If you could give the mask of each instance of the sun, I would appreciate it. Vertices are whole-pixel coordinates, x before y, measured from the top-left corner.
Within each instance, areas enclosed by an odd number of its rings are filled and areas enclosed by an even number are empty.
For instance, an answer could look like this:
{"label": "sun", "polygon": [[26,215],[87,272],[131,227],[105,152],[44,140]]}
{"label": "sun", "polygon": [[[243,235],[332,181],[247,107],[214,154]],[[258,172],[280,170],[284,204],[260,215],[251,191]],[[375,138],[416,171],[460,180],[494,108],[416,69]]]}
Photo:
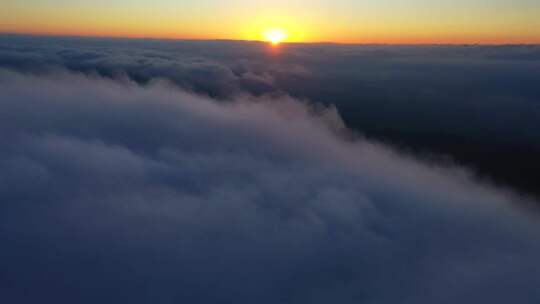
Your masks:
{"label": "sun", "polygon": [[274,29],[269,29],[264,32],[264,37],[266,40],[274,45],[277,45],[287,39],[288,35],[283,29],[277,28],[272,28]]}

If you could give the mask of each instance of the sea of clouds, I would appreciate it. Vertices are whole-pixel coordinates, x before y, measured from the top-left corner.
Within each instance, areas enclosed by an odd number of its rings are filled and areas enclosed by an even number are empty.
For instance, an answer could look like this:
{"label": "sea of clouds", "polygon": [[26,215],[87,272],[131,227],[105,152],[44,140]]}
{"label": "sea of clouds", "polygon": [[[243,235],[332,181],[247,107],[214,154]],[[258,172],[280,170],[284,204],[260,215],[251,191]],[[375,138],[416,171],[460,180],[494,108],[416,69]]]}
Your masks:
{"label": "sea of clouds", "polygon": [[476,181],[466,169],[423,162],[347,130],[336,107],[319,105],[284,94],[240,94],[218,100],[184,90],[169,80],[149,80],[142,84],[121,75],[106,77],[61,69],[31,73],[1,69],[0,78],[0,300],[5,303],[465,303],[536,303],[540,302],[540,222],[533,206],[538,204],[513,192]]}
{"label": "sea of clouds", "polygon": [[126,78],[143,86],[158,78],[167,80],[176,87],[221,101],[234,99],[243,95],[287,95],[312,102],[335,105],[347,127],[360,132],[367,137],[388,143],[411,152],[436,158],[447,158],[459,164],[473,169],[475,174],[521,192],[540,196],[540,112],[540,45],[482,46],[478,45],[450,46],[343,45],[325,44],[284,44],[277,49],[270,49],[264,44],[252,42],[224,41],[182,41],[0,35],[0,68],[38,75],[67,70],[111,79]]}

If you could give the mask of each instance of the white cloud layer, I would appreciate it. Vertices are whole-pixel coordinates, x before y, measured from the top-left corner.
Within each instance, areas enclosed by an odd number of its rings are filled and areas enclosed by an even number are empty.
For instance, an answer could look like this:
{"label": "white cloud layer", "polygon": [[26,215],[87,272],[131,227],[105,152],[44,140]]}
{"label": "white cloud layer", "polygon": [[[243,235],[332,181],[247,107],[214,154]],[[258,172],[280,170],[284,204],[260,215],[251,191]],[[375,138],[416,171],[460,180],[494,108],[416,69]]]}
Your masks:
{"label": "white cloud layer", "polygon": [[350,137],[334,108],[315,107],[288,97],[241,97],[224,103],[188,93],[160,81],[142,87],[129,81],[115,81],[65,72],[48,75],[32,76],[2,70],[0,74],[0,186],[1,296],[8,302],[28,303],[41,299],[82,303],[179,303],[538,303],[540,299],[540,222],[523,207],[529,203],[518,196],[471,180],[463,169],[437,167],[400,155],[385,146]]}

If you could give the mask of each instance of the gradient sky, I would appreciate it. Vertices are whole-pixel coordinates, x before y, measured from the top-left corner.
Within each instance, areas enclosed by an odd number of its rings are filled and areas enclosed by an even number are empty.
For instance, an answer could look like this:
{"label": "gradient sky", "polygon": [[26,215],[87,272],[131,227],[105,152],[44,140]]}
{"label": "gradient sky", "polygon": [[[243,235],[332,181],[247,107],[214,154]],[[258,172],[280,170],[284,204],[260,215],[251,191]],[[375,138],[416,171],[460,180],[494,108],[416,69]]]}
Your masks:
{"label": "gradient sky", "polygon": [[449,1],[415,0],[360,1],[348,0],[294,0],[257,1],[235,0],[223,1],[215,0],[179,1],[168,0],[156,1],[132,0],[28,0],[24,1],[0,0],[0,32],[19,33],[134,37],[208,39],[241,39],[256,40],[263,39],[262,34],[266,28],[281,27],[289,33],[289,41],[316,42],[314,41],[369,43],[540,43],[540,1],[536,0],[457,0]]}

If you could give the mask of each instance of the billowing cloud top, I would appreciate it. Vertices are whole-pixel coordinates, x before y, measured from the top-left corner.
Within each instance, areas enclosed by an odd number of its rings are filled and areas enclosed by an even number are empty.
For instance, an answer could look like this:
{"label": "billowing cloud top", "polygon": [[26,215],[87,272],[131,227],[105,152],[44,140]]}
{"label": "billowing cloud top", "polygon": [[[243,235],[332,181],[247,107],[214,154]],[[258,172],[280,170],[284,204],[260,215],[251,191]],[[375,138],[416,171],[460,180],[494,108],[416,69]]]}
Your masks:
{"label": "billowing cloud top", "polygon": [[529,204],[513,194],[474,182],[463,169],[438,167],[405,157],[382,145],[359,138],[346,129],[334,107],[313,106],[286,95],[250,97],[246,95],[221,102],[180,89],[169,81],[152,81],[144,86],[125,78],[112,79],[65,71],[31,74],[2,70],[0,74],[0,257],[0,300],[7,303],[420,303],[536,303],[540,300],[540,221],[521,207]]}
{"label": "billowing cloud top", "polygon": [[360,131],[368,137],[388,142],[416,153],[448,156],[455,162],[472,168],[484,178],[489,178],[502,185],[508,185],[522,192],[540,196],[540,132],[540,89],[540,47],[532,45],[500,46],[414,46],[301,44],[283,45],[278,53],[268,52],[266,45],[255,43],[212,41],[182,41],[90,39],[13,36],[0,36],[0,66],[25,73],[43,74],[55,70],[67,70],[111,78],[125,77],[143,85],[157,78],[166,79],[179,88],[221,100],[231,99],[241,95],[289,95],[294,97],[336,106],[347,126]]}

